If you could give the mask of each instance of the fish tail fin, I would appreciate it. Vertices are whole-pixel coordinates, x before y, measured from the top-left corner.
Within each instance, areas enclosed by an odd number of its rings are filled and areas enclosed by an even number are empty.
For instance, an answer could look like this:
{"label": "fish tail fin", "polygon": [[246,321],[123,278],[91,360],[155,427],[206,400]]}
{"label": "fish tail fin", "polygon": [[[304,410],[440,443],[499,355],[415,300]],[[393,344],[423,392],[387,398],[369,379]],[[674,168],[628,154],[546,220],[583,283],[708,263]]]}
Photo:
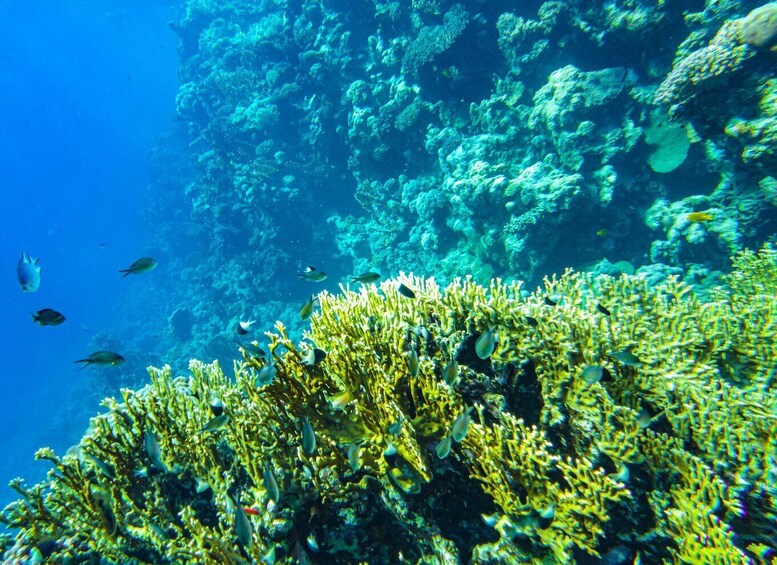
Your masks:
{"label": "fish tail fin", "polygon": [[87,359],[82,359],[74,361],[74,363],[83,363],[83,365],[78,369],[81,370],[82,370],[91,363],[91,360]]}
{"label": "fish tail fin", "polygon": [[122,269],[118,271],[121,273],[125,273],[122,276],[122,278],[124,278],[133,273],[131,269]]}
{"label": "fish tail fin", "polygon": [[40,317],[34,313],[30,313],[32,317],[34,323],[41,323],[40,321]]}

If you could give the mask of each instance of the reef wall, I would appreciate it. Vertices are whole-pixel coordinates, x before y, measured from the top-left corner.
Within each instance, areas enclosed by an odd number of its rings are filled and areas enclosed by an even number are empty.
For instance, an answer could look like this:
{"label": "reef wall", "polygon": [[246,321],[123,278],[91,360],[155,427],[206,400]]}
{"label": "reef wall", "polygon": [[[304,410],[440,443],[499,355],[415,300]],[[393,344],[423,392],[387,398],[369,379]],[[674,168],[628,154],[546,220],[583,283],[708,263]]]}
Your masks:
{"label": "reef wall", "polygon": [[[544,275],[571,267],[615,274],[639,269],[655,283],[674,273],[693,283],[709,284],[726,268],[729,255],[773,238],[777,224],[777,192],[774,123],[776,83],[773,21],[770,12],[747,16],[760,3],[739,1],[694,1],[538,2],[415,0],[213,2],[192,0],[174,27],[180,38],[181,63],[177,113],[188,140],[192,177],[160,184],[159,248],[167,257],[171,275],[166,294],[146,297],[166,310],[169,344],[183,360],[206,349],[211,357],[221,356],[232,346],[228,329],[242,316],[283,321],[295,329],[296,306],[308,295],[292,279],[301,265],[324,266],[334,281],[368,269],[391,275],[405,269],[445,282],[467,274],[484,283],[492,276],[538,283]],[[182,346],[178,335],[193,339],[197,347]]]}

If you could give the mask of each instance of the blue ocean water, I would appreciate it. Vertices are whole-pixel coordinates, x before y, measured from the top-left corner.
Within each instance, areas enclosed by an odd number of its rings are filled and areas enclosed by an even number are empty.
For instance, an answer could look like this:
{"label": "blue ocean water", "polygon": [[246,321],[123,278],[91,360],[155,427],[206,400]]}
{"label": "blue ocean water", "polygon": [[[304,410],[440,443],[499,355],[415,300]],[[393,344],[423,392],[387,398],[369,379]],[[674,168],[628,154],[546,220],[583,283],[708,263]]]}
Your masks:
{"label": "blue ocean water", "polygon": [[[79,439],[89,421],[83,414],[97,412],[97,405],[79,405],[100,378],[96,371],[80,370],[72,361],[88,355],[91,339],[98,331],[120,332],[116,313],[130,286],[144,281],[122,279],[116,271],[146,253],[147,231],[141,221],[147,180],[147,154],[157,136],[171,127],[176,87],[176,41],[167,23],[176,16],[169,2],[60,1],[0,2],[0,172],[0,350],[3,362],[0,378],[0,504],[5,504],[13,493],[5,486],[12,477],[23,476],[30,483],[41,479],[49,466],[32,460],[38,446],[49,445],[61,452]],[[16,279],[16,264],[23,250],[40,259],[43,280],[37,293],[22,293]],[[31,322],[30,312],[52,307],[66,315],[66,323],[56,327],[39,327]]]}

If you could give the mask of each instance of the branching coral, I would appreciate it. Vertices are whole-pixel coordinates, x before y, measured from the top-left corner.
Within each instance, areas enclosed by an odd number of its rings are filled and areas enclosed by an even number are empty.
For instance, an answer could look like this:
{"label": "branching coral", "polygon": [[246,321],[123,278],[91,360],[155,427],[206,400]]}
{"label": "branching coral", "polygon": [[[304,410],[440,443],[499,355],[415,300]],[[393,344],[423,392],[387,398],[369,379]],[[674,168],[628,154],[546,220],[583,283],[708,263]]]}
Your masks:
{"label": "branching coral", "polygon": [[[2,521],[19,532],[13,543],[5,538],[5,560],[22,560],[37,552],[52,561],[100,557],[118,562],[291,562],[313,549],[325,560],[368,561],[460,559],[462,555],[497,555],[526,562],[571,562],[585,555],[600,556],[622,543],[657,561],[743,563],[774,543],[769,525],[777,516],[773,487],[777,463],[777,394],[773,380],[777,315],[773,299],[777,269],[773,249],[739,255],[727,285],[703,301],[675,279],[653,288],[636,276],[614,278],[567,272],[526,297],[520,285],[493,280],[487,289],[466,278],[441,289],[433,281],[410,276],[319,297],[320,306],[302,343],[292,343],[280,322],[269,334],[269,355],[251,347],[236,366],[234,382],[215,365],[192,362],[188,379],[166,370],[151,370],[151,383],[139,391],[123,390],[121,402],[109,399],[78,447],[62,457],[43,449],[38,456],[54,464],[45,484],[29,488],[13,483],[21,498],[4,510]],[[493,339],[493,347],[475,346]]]}

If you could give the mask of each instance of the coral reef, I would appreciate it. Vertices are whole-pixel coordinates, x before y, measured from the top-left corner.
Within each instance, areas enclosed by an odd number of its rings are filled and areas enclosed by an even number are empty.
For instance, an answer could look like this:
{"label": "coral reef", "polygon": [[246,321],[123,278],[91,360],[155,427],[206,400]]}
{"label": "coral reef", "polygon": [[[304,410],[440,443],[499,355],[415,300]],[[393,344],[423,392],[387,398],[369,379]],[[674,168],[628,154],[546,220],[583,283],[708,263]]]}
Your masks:
{"label": "coral reef", "polygon": [[[293,336],[300,331],[294,313],[308,291],[288,282],[300,268],[312,263],[330,272],[333,286],[355,272],[374,270],[388,275],[410,270],[446,282],[467,273],[483,284],[493,277],[539,282],[543,275],[570,266],[580,269],[626,261],[660,281],[661,273],[680,272],[692,283],[704,272],[725,271],[729,255],[747,246],[758,247],[777,231],[775,201],[759,189],[777,174],[772,6],[736,0],[697,2],[691,6],[643,0],[545,2],[422,0],[407,2],[230,1],[217,3],[191,0],[175,29],[180,39],[181,65],[177,112],[190,162],[187,176],[168,175],[158,192],[159,205],[182,229],[159,229],[155,245],[168,260],[170,277],[164,293],[138,298],[164,314],[154,325],[167,325],[167,316],[185,305],[197,317],[189,347],[167,336],[157,341],[155,354],[182,360],[206,350],[229,362],[230,324],[248,310],[264,321],[281,318]],[[717,211],[711,223],[684,226],[685,215],[708,208]]]}
{"label": "coral reef", "polygon": [[703,299],[674,277],[651,287],[642,276],[609,277],[569,271],[528,295],[520,284],[492,280],[486,288],[469,278],[455,280],[442,290],[432,279],[409,276],[334,294],[322,292],[303,340],[295,345],[279,322],[269,334],[269,354],[246,348],[232,380],[217,365],[192,361],[188,378],[168,368],[151,370],[151,383],[139,390],[123,389],[120,399],[108,399],[80,444],[61,457],[43,448],[37,457],[54,465],[45,483],[27,488],[19,479],[11,484],[21,497],[3,511],[1,521],[18,533],[2,539],[5,563],[33,560],[179,563],[301,562],[314,553],[323,562],[383,562],[568,563],[594,558],[683,563],[764,561],[773,552],[777,514],[777,397],[774,368],[777,364],[777,252],[769,247],[735,256],[733,271]]}

